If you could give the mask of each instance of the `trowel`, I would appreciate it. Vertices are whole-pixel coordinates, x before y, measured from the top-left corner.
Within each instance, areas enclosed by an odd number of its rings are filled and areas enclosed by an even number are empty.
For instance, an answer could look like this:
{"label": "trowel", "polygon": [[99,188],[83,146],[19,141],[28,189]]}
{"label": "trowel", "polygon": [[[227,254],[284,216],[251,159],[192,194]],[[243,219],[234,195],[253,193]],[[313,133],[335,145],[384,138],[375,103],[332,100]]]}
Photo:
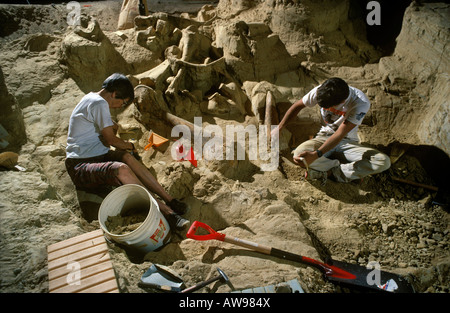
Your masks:
{"label": "trowel", "polygon": [[140,287],[148,287],[170,292],[179,292],[185,288],[185,285],[182,278],[176,273],[169,268],[165,266],[157,264],[153,264],[143,275],[138,285]]}

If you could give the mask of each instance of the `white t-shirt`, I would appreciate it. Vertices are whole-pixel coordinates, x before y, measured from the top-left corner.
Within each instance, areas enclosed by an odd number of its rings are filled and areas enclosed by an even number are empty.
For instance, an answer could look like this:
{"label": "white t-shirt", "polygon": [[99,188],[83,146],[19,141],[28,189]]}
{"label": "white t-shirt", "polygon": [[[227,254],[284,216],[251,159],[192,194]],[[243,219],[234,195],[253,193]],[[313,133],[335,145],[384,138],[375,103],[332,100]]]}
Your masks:
{"label": "white t-shirt", "polygon": [[[323,108],[320,109],[321,114],[324,124],[319,133],[330,135],[334,133],[344,120],[347,120],[356,125],[345,137],[354,140],[359,141],[357,134],[359,124],[361,124],[364,117],[370,108],[370,102],[364,93],[360,90],[354,87],[349,86],[349,95],[345,101],[341,104],[327,109]],[[321,86],[317,86],[302,98],[303,103],[308,107],[311,107],[318,104],[317,99],[317,89]]]}
{"label": "white t-shirt", "polygon": [[106,154],[110,149],[102,143],[99,137],[103,128],[113,125],[108,104],[106,100],[96,93],[92,92],[83,97],[74,109],[70,118],[69,125],[66,152],[66,158],[87,158]]}

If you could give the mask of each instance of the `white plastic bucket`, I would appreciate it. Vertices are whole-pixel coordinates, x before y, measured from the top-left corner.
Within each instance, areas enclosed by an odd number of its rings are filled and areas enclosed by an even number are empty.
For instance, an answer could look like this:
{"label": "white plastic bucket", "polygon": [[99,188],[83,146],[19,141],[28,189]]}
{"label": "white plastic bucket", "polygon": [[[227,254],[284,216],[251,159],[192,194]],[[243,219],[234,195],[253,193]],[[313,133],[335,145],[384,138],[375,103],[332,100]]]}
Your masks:
{"label": "white plastic bucket", "polygon": [[[105,197],[100,207],[98,217],[100,225],[104,232],[106,237],[118,243],[127,245],[142,252],[148,252],[153,251],[169,241],[170,239],[170,227],[167,221],[160,211],[159,207],[156,201],[146,189],[141,186],[133,184],[126,184],[115,189]],[[131,232],[119,235],[111,233],[106,226],[106,222],[109,216],[116,216],[129,210],[138,208],[149,208],[148,214],[145,220],[138,228]]]}

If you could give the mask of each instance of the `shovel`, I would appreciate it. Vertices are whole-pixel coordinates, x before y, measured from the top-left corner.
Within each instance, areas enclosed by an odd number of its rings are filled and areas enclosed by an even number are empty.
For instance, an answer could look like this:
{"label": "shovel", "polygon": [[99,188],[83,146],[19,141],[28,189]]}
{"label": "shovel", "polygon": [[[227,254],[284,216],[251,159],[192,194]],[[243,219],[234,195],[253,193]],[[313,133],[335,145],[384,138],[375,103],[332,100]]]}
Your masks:
{"label": "shovel", "polygon": [[[385,291],[397,293],[413,293],[414,290],[407,280],[396,274],[382,271],[378,269],[369,269],[358,265],[332,260],[331,264],[327,264],[310,258],[262,245],[252,242],[216,232],[208,225],[198,221],[194,221],[191,226],[186,236],[191,239],[203,241],[208,240],[217,240],[237,245],[262,253],[282,259],[298,262],[317,268],[323,273],[325,279],[331,282],[344,285],[348,287],[355,287],[380,291]],[[201,228],[205,230],[209,233],[205,235],[199,235],[195,232]]]}

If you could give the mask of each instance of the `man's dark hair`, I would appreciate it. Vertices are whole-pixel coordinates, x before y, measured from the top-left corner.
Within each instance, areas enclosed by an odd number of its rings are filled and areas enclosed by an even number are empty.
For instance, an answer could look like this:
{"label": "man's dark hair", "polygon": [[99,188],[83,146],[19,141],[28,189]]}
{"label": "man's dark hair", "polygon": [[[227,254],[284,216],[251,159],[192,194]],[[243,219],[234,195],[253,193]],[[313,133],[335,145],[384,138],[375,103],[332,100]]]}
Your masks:
{"label": "man's dark hair", "polygon": [[346,99],[349,95],[349,87],[347,83],[343,80],[339,78],[334,77],[325,81],[317,90],[317,99],[319,106],[325,108],[329,108],[339,104]]}
{"label": "man's dark hair", "polygon": [[116,98],[121,99],[127,99],[134,100],[134,89],[132,84],[128,78],[124,75],[119,73],[114,73],[106,79],[103,83],[102,88],[110,92],[116,92]]}

